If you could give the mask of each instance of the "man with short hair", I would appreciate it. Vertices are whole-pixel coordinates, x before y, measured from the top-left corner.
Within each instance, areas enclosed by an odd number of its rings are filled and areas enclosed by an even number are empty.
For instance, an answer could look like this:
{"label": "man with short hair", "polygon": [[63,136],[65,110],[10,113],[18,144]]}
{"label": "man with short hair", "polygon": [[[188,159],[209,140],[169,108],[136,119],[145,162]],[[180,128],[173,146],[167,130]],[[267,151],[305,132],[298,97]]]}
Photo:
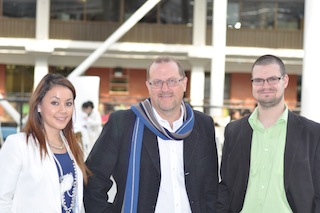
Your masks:
{"label": "man with short hair", "polygon": [[313,213],[320,212],[320,124],[290,112],[284,100],[284,94],[289,82],[289,78],[286,72],[284,63],[278,57],[271,55],[264,55],[257,59],[252,68],[252,93],[258,104],[252,114],[228,124],[225,130],[225,139],[222,156],[221,173],[221,180],[219,184],[218,213],[268,213],[272,212],[281,213],[293,212],[304,213]]}
{"label": "man with short hair", "polygon": [[[84,192],[84,200],[86,211],[97,213],[103,212],[146,213],[154,212],[159,213],[215,213],[218,187],[218,164],[215,137],[214,123],[211,117],[203,113],[194,110],[182,100],[187,87],[187,78],[181,64],[171,57],[162,56],[155,59],[147,70],[147,78],[146,85],[151,97],[128,109],[112,113],[86,162],[93,174],[90,178]],[[111,175],[114,179],[118,188],[114,203],[108,203],[107,193],[112,186]]]}

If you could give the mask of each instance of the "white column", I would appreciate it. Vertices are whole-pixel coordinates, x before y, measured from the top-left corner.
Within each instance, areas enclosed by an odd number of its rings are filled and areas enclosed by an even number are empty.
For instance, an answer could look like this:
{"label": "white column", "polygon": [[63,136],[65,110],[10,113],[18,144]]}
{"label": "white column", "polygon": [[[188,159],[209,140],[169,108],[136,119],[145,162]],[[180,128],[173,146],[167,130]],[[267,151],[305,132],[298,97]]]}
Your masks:
{"label": "white column", "polygon": [[48,73],[48,58],[50,53],[53,49],[44,46],[42,45],[47,43],[44,41],[49,39],[49,30],[50,10],[50,0],[37,0],[36,15],[36,42],[33,46],[29,46],[25,48],[30,52],[33,52],[35,58],[34,75],[34,89],[35,89],[39,82],[43,77],[45,75]]}
{"label": "white column", "polygon": [[193,18],[194,16],[193,23],[193,37],[192,44],[195,46],[205,46],[206,44],[206,28],[207,8],[207,4],[206,0],[196,0],[198,1],[194,1],[194,13]]}
{"label": "white column", "polygon": [[35,60],[34,77],[34,90],[35,88],[43,77],[48,73],[48,59],[47,55],[42,55],[39,54],[35,55]]}
{"label": "white column", "polygon": [[320,18],[320,14],[318,10],[320,7],[320,0],[305,0],[305,9],[304,16],[305,14],[304,27],[304,53],[302,77],[302,90],[301,111],[301,115],[306,117],[317,122],[320,122],[320,115],[319,111],[320,101],[319,97],[320,85],[319,81],[320,77],[319,58],[320,36],[320,32],[318,28]]}
{"label": "white column", "polygon": [[190,103],[193,107],[193,109],[203,112],[204,96],[204,88],[205,76],[204,67],[202,66],[192,66],[191,78],[190,85],[191,90],[190,91]]}
{"label": "white column", "polygon": [[190,84],[190,103],[193,107],[195,109],[202,112],[204,111],[203,107],[204,101],[205,79],[205,72],[204,65],[199,58],[201,58],[200,53],[195,50],[199,47],[204,47],[206,44],[206,34],[207,2],[206,0],[198,0],[193,2],[195,3],[194,7],[193,31],[193,42],[192,40],[193,47],[189,53],[190,61],[192,65]]}
{"label": "white column", "polygon": [[50,11],[50,0],[37,0],[36,13],[36,39],[49,39],[49,29]]}
{"label": "white column", "polygon": [[226,38],[226,27],[227,5],[227,0],[214,0],[213,19],[213,31],[212,36],[213,54],[211,67],[210,100],[210,105],[215,107],[210,110],[210,114],[215,117],[219,117],[223,115],[222,107],[224,102],[224,90],[225,68],[225,60]]}

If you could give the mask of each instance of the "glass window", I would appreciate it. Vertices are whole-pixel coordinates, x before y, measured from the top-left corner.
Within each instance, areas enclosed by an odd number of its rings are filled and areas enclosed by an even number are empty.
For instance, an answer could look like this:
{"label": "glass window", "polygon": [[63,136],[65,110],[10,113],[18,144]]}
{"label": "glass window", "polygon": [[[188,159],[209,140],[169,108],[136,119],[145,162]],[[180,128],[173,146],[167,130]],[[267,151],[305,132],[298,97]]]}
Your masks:
{"label": "glass window", "polygon": [[58,66],[50,66],[49,68],[49,72],[52,73],[57,73],[62,74],[62,75],[67,77],[75,68],[76,67],[72,67]]}
{"label": "glass window", "polygon": [[[34,73],[34,66],[9,65],[5,65],[5,98],[9,99],[11,105],[22,115],[20,120],[20,124],[22,127],[23,119],[29,110],[28,102],[31,95],[33,89]],[[1,119],[6,122],[6,125],[11,124],[9,125],[16,126],[13,119],[6,111],[4,114],[0,115]]]}
{"label": "glass window", "polygon": [[110,74],[110,84],[109,93],[113,95],[122,95],[126,94],[126,96],[129,92],[129,70],[124,70],[120,67],[116,67]]}
{"label": "glass window", "polygon": [[125,9],[124,13],[125,17],[124,17],[126,21],[138,8],[140,8],[145,2],[145,0],[125,0]]}
{"label": "glass window", "polygon": [[115,21],[113,22],[119,21],[120,14],[119,16],[120,8],[120,1],[118,0],[84,0],[85,12],[85,20],[96,21]]}
{"label": "glass window", "polygon": [[234,28],[238,29],[242,27],[249,28],[272,29],[303,29],[304,9],[304,0],[228,0],[228,6],[227,23],[229,28]]}
{"label": "glass window", "polygon": [[275,16],[275,3],[270,1],[266,2],[256,1],[243,1],[240,16],[241,27],[252,28],[270,29],[274,28]]}
{"label": "glass window", "polygon": [[[29,108],[28,102],[30,97],[33,90],[34,72],[34,67],[32,66],[10,65],[6,65],[5,70],[5,98],[10,99],[10,104],[21,114],[20,125],[21,127],[23,122],[23,118],[28,114]],[[13,118],[8,113],[4,113],[1,117],[3,116],[3,120],[13,124],[14,122]]]}
{"label": "glass window", "polygon": [[207,25],[210,25],[211,27],[213,18],[212,15],[213,17],[213,8],[214,10],[213,6],[214,8],[213,0],[207,0]]}
{"label": "glass window", "polygon": [[32,66],[9,65],[6,65],[6,96],[9,97],[30,97],[30,95],[33,89],[34,69],[34,67]]}
{"label": "glass window", "polygon": [[[120,0],[102,0],[102,7],[103,9],[101,13],[99,14],[98,19],[99,20],[111,21],[116,22],[120,21]],[[102,18],[99,18],[100,17]]]}
{"label": "glass window", "polygon": [[303,28],[304,16],[304,3],[300,2],[287,2],[285,3],[279,3],[278,9],[277,20],[277,28],[280,29],[301,29]]}
{"label": "glass window", "polygon": [[2,0],[3,6],[3,16],[6,17],[26,18],[35,18],[36,16],[36,0]]}
{"label": "glass window", "polygon": [[70,20],[79,20],[102,21],[119,21],[119,9],[120,1],[116,0],[106,0],[108,1],[102,0],[51,0],[50,13],[51,19]]}
{"label": "glass window", "polygon": [[142,23],[157,23],[159,22],[158,17],[158,10],[159,6],[155,6],[152,10],[147,13],[140,21]]}
{"label": "glass window", "polygon": [[165,0],[161,1],[161,11],[160,15],[161,23],[170,24],[185,24],[190,23],[192,22],[193,8],[193,1],[189,0],[190,1],[182,0]]}
{"label": "glass window", "polygon": [[69,19],[78,20],[82,20],[86,16],[86,12],[87,6],[86,8],[87,1],[83,0],[51,0],[50,11],[50,16],[52,19],[71,20]]}
{"label": "glass window", "polygon": [[[51,19],[70,20],[106,21],[118,22],[126,20],[144,4],[147,0],[51,0],[50,13]],[[194,0],[162,0],[146,15],[139,22],[152,23],[182,24],[192,23],[193,8]]]}
{"label": "glass window", "polygon": [[227,24],[228,28],[240,28],[241,26],[242,25],[238,26],[237,27],[237,23],[241,23],[239,21],[239,3],[237,2],[230,2],[227,7]]}

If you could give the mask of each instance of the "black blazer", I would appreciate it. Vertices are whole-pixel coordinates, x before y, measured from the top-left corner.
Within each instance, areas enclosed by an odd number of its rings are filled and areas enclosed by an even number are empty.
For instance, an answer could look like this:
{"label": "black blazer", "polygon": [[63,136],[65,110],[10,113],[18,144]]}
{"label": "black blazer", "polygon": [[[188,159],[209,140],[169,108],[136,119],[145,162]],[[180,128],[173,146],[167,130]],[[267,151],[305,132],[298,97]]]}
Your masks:
{"label": "black blazer", "polygon": [[[93,173],[84,191],[84,201],[86,212],[90,213],[111,212],[120,212],[122,206],[126,182],[128,164],[130,152],[131,137],[136,116],[131,110],[125,110],[112,113],[101,134],[87,159],[86,164]],[[189,136],[185,139],[183,149],[185,178],[186,188],[192,212],[197,213],[215,212],[218,187],[218,168],[214,126],[212,118],[202,113],[194,111],[195,117],[195,122],[193,130]],[[156,204],[161,180],[160,161],[157,138],[148,128],[145,128],[141,153],[140,178],[139,190],[138,211],[140,213],[154,212]],[[113,176],[117,185],[117,192],[114,203],[108,203],[106,194],[112,186],[111,175]]]}
{"label": "black blazer", "polygon": [[[287,200],[293,212],[302,213],[311,213],[320,212],[320,124],[314,122],[290,112],[289,111],[288,118],[287,132],[284,159],[284,184]],[[217,212],[222,213],[237,213],[241,211],[244,202],[248,181],[250,166],[250,161],[252,129],[248,122],[249,115],[239,120],[229,123],[225,130],[225,140],[223,149],[221,169],[221,176],[222,180],[219,184],[218,208]]]}

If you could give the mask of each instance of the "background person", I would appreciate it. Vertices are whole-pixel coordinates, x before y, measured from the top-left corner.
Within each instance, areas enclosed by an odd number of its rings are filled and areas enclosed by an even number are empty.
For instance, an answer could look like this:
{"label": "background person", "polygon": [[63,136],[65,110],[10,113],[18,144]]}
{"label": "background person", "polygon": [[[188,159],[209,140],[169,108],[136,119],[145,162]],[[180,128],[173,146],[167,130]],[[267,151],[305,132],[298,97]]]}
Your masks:
{"label": "background person", "polygon": [[320,212],[320,124],[290,112],[284,101],[284,92],[288,85],[289,78],[286,72],[284,63],[278,57],[271,55],[264,55],[257,59],[252,68],[252,93],[258,104],[252,114],[228,124],[225,131],[225,139],[222,156],[221,175],[222,180],[219,184],[218,213],[238,212],[245,213],[257,212],[261,213],[278,212],[313,213]]}
{"label": "background person", "polygon": [[0,212],[21,212],[25,213],[44,212],[50,213],[65,212],[79,213],[81,210],[83,194],[83,182],[87,180],[82,150],[73,133],[72,117],[74,108],[74,102],[76,95],[74,87],[64,76],[57,74],[47,74],[40,82],[30,98],[30,109],[27,122],[23,132],[8,136],[0,151],[0,172],[1,176],[0,187]]}
{"label": "background person", "polygon": [[[147,70],[147,78],[146,85],[151,97],[127,110],[117,111],[111,114],[109,120],[105,125],[86,162],[93,174],[89,179],[88,185],[85,189],[84,199],[86,211],[91,212],[137,212],[141,213],[150,212],[200,213],[215,212],[217,195],[218,175],[217,153],[215,139],[214,123],[211,117],[203,113],[192,110],[190,106],[182,101],[187,84],[187,78],[183,69],[179,63],[170,57],[159,57],[153,61]],[[111,175],[117,184],[117,193],[113,203],[109,203],[106,195],[112,185]]]}
{"label": "background person", "polygon": [[89,101],[86,102],[82,104],[82,110],[84,113],[84,122],[85,128],[87,131],[89,139],[89,145],[87,148],[87,153],[91,153],[90,152],[95,142],[98,138],[102,130],[102,122],[101,115],[98,110],[95,109],[93,102]]}

